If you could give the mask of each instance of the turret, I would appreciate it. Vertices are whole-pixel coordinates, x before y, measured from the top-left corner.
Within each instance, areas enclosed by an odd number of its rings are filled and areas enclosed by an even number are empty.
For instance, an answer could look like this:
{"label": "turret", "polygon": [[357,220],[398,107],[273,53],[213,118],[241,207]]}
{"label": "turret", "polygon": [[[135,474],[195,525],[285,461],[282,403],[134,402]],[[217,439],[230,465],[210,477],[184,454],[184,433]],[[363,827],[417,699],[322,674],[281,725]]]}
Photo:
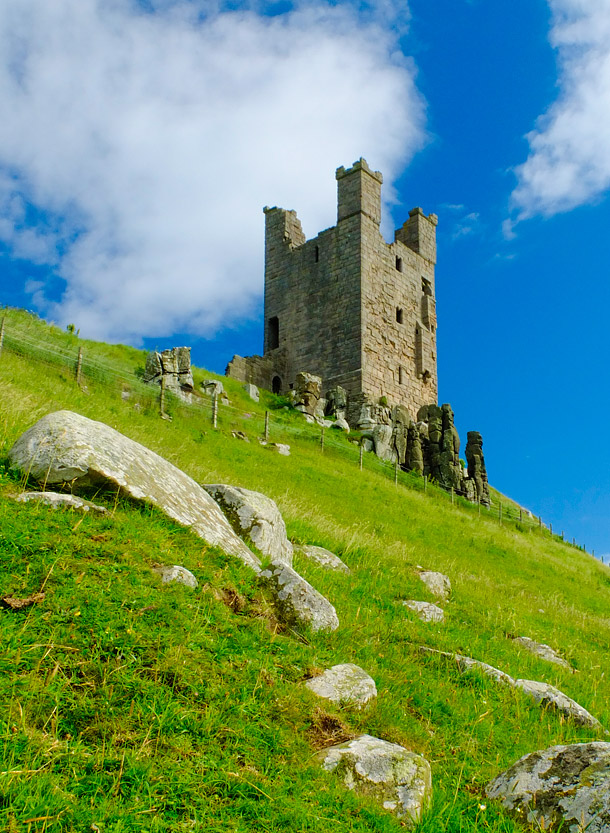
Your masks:
{"label": "turret", "polygon": [[436,264],[436,227],[439,219],[436,214],[425,215],[421,208],[417,207],[409,211],[409,218],[395,233],[395,240],[401,242],[433,264]]}
{"label": "turret", "polygon": [[364,159],[360,158],[351,168],[347,169],[340,167],[336,170],[336,177],[338,185],[338,222],[358,214],[362,214],[368,217],[378,226],[381,220],[381,187],[383,180],[382,174],[371,170]]}

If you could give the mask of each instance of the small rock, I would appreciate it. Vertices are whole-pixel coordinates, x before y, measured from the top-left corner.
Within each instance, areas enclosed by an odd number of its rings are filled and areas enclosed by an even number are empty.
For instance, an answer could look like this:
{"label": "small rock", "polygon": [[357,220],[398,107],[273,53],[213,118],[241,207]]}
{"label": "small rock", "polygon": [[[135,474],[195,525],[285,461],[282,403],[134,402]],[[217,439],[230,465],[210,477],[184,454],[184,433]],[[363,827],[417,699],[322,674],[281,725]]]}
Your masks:
{"label": "small rock", "polygon": [[528,637],[522,636],[520,637],[513,637],[513,641],[521,645],[535,655],[547,661],[561,666],[573,672],[574,670],[570,664],[564,659],[552,648],[548,645],[537,642]]}
{"label": "small rock", "polygon": [[536,825],[536,829],[550,829],[560,826],[565,833],[606,833],[610,828],[610,743],[597,742],[560,745],[526,755],[492,781],[486,788],[487,797],[501,801],[504,807],[521,821],[527,821]]}
{"label": "small rock", "polygon": [[521,689],[543,707],[551,708],[560,712],[579,725],[595,728],[601,728],[599,721],[591,715],[588,711],[555,687],[546,683],[529,680],[518,679],[515,684],[517,688]]}
{"label": "small rock", "polygon": [[349,573],[349,568],[340,558],[330,551],[324,548],[312,545],[302,545],[294,548],[306,557],[314,561],[321,566],[332,570],[341,571]]}
{"label": "small rock", "polygon": [[332,423],[332,427],[343,431],[349,435],[350,429],[349,425],[344,417],[338,417],[334,423]]}
{"label": "small rock", "polygon": [[243,388],[251,399],[256,402],[259,402],[259,391],[257,387],[252,384],[247,383],[243,385]]}
{"label": "small rock", "polygon": [[175,565],[171,566],[165,566],[154,569],[161,575],[163,584],[175,582],[179,583],[191,588],[195,589],[199,586],[197,580],[191,572],[182,566]]}
{"label": "small rock", "polygon": [[375,681],[361,668],[353,664],[349,663],[333,666],[322,674],[307,681],[306,686],[317,695],[338,704],[353,705],[361,707],[377,696]]}
{"label": "small rock", "polygon": [[242,440],[249,443],[250,441],[246,434],[245,433],[241,431],[233,430],[231,433],[232,437],[238,439]]}
{"label": "small rock", "polygon": [[488,664],[469,657],[458,654],[454,654],[430,648],[426,646],[420,646],[420,651],[437,655],[447,660],[454,661],[461,673],[467,670],[475,669],[499,683],[507,685],[510,687],[515,687],[515,680],[507,674],[496,668]]}
{"label": "small rock", "polygon": [[308,424],[315,424],[316,422],[315,418],[311,415],[303,412],[303,416]]}
{"label": "small rock", "polygon": [[408,600],[403,602],[404,605],[418,614],[418,618],[427,623],[440,623],[444,621],[444,611],[439,607],[431,603],[420,601]]}
{"label": "small rock", "polygon": [[427,571],[422,571],[419,575],[420,578],[428,588],[432,594],[445,601],[448,599],[451,593],[451,584],[448,577],[439,572]]}
{"label": "small rock", "polygon": [[372,452],[374,449],[374,444],[372,439],[367,438],[363,438],[362,443],[365,452]]}
{"label": "small rock", "polygon": [[203,487],[220,507],[235,531],[243,540],[254,545],[261,553],[288,565],[292,564],[293,547],[287,537],[285,524],[277,505],[271,498],[255,491],[223,484],[207,484]]}
{"label": "small rock", "polygon": [[423,757],[400,746],[368,735],[362,735],[351,741],[327,748],[319,756],[324,770],[338,774],[347,788],[376,799],[382,806],[412,826],[420,822],[423,811],[430,803],[432,789],[430,765]]}
{"label": "small rock", "polygon": [[290,445],[281,443],[266,443],[266,448],[270,450],[275,450],[279,454],[283,456],[290,456]]}
{"label": "small rock", "polygon": [[335,609],[331,603],[289,566],[279,562],[275,562],[260,574],[260,578],[270,589],[274,596],[282,621],[290,625],[304,625],[310,627],[313,631],[336,630],[340,624]]}
{"label": "small rock", "polygon": [[44,491],[46,492],[30,492],[19,495],[16,500],[23,503],[34,502],[42,503],[50,506],[54,508],[70,508],[85,512],[93,511],[100,514],[109,515],[109,511],[104,507],[93,503],[70,494],[66,494]]}

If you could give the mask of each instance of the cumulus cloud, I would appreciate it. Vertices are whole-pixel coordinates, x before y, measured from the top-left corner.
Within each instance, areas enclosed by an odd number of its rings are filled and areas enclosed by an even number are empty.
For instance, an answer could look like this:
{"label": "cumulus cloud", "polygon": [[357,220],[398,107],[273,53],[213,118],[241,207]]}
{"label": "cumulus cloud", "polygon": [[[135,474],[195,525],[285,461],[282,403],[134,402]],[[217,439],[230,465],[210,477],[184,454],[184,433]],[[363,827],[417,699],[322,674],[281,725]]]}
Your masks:
{"label": "cumulus cloud", "polygon": [[539,120],[535,129],[527,137],[531,148],[527,160],[516,169],[518,184],[512,195],[512,205],[521,220],[536,214],[551,215],[597,199],[610,188],[610,0],[549,0],[553,15],[551,43],[558,51],[560,73],[558,98]]}
{"label": "cumulus cloud", "polygon": [[359,10],[356,3],[334,6],[311,2],[272,17],[253,7],[234,10],[182,0],[154,0],[145,11],[133,0],[4,0],[0,8],[0,99],[4,116],[0,123],[0,239],[18,257],[42,263],[66,284],[60,303],[54,305],[37,283],[36,300],[55,320],[75,323],[86,336],[136,342],[143,336],[163,336],[177,331],[206,336],[252,312],[262,290],[263,204],[296,208],[309,235],[336,222],[334,169],[363,155],[392,182],[424,140],[424,105],[416,89],[414,66],[396,50],[396,43],[379,22],[389,14],[386,0]]}

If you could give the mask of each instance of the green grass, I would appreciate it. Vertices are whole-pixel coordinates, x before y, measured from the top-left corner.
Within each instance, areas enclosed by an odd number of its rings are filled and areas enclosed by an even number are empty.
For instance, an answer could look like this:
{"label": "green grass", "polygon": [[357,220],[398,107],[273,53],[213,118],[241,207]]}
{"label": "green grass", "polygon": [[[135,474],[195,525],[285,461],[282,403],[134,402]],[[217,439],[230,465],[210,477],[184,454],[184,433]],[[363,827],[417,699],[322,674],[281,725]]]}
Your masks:
{"label": "green grass", "polygon": [[[330,547],[351,567],[351,575],[329,573],[297,557],[295,567],[335,605],[342,626],[333,634],[295,634],[283,628],[249,570],[150,509],[100,494],[95,497],[112,511],[111,517],[86,516],[13,502],[24,484],[4,469],[0,477],[0,594],[25,597],[44,588],[45,600],[21,611],[0,610],[0,829],[10,831],[313,831],[399,831],[401,823],[373,804],[346,791],[317,765],[317,749],[365,731],[425,754],[433,769],[434,802],[417,831],[515,831],[523,829],[484,797],[484,784],[522,755],[554,744],[599,738],[476,673],[459,674],[452,665],[418,650],[420,644],[485,660],[512,675],[554,683],[610,727],[610,687],[605,672],[610,636],[610,572],[593,558],[537,529],[510,521],[500,527],[495,515],[464,504],[402,472],[396,487],[391,470],[369,454],[360,473],[357,448],[339,432],[327,430],[322,454],[317,430],[269,394],[256,406],[234,380],[223,379],[232,407],[220,409],[218,431],[211,428],[209,399],[190,407],[170,400],[171,423],[159,419],[156,396],[137,379],[146,356],[133,348],[84,342],[21,312],[7,312],[7,349],[0,356],[0,462],[19,435],[44,414],[64,407],[105,422],[163,455],[201,482],[227,482],[261,491],[278,501],[292,540]],[[375,704],[361,711],[331,706],[306,690],[301,682],[311,673],[341,662],[356,662],[375,678],[379,694]],[[424,625],[399,603],[406,598],[433,600],[417,577],[417,565],[449,574],[454,588],[443,625]],[[520,633],[556,647],[578,669],[575,675],[535,658],[506,637]],[[200,582],[197,590],[162,585],[153,566],[176,563],[193,571]],[[291,457],[282,457],[258,444],[266,408],[272,408],[271,440],[291,443]],[[83,345],[86,391],[74,384],[74,367],[59,361],[63,353],[75,356]],[[230,431],[243,431],[251,442],[234,439]],[[196,369],[196,380],[215,376]]]}

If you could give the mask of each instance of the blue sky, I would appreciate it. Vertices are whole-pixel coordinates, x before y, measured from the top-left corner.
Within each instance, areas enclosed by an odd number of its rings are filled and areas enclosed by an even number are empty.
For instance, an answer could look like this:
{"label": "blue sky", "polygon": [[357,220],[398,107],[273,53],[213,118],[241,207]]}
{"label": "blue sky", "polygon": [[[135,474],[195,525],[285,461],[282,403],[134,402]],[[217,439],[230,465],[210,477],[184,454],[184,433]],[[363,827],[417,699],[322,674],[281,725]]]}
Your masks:
{"label": "blue sky", "polygon": [[510,5],[483,0],[427,0],[325,3],[319,0],[289,3],[104,0],[5,0],[0,10],[0,212],[0,303],[30,308],[63,325],[74,322],[84,336],[151,346],[192,345],[195,361],[221,373],[233,353],[258,353],[262,347],[263,204],[297,209],[309,237],[335,222],[335,168],[363,156],[384,174],[386,236],[416,204],[439,215],[437,285],[440,400],[452,403],[462,438],[471,428],[482,431],[491,482],[597,553],[610,553],[610,446],[602,426],[609,404],[606,341],[610,303],[610,0],[515,0]]}

